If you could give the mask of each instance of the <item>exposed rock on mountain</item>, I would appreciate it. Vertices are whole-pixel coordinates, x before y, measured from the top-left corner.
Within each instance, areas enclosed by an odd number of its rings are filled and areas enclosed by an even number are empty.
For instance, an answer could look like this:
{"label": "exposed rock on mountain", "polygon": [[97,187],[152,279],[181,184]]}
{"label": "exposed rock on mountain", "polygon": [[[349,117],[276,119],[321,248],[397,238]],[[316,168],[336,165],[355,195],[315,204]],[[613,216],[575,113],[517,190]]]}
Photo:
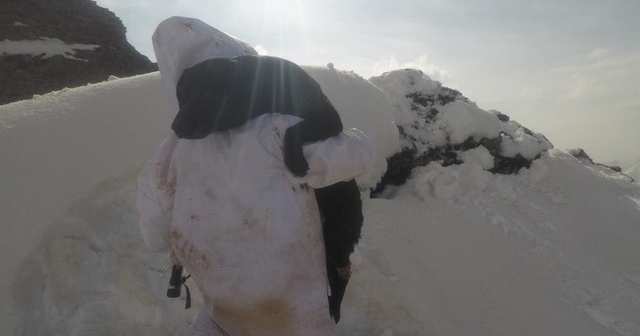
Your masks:
{"label": "exposed rock on mountain", "polygon": [[377,77],[369,78],[372,83],[382,89],[396,109],[396,124],[400,132],[402,151],[388,159],[388,169],[374,193],[379,193],[388,185],[400,185],[405,183],[413,168],[436,162],[443,166],[473,162],[479,164],[482,169],[499,174],[515,174],[522,168],[529,168],[532,161],[538,158],[543,151],[554,147],[542,134],[532,132],[498,111],[484,111],[457,91],[443,86],[438,82],[432,80],[419,70],[406,69],[389,72]]}
{"label": "exposed rock on mountain", "polygon": [[110,75],[125,77],[155,71],[157,66],[135,50],[126,40],[126,29],[118,17],[113,13],[89,0],[4,0],[0,13],[0,100],[0,104],[26,99],[35,94],[42,94],[68,87],[74,87],[107,80]]}
{"label": "exposed rock on mountain", "polygon": [[638,174],[632,170],[627,170],[623,172],[622,168],[620,166],[604,164],[596,162],[581,148],[576,148],[572,149],[568,149],[567,152],[587,166],[591,166],[596,168],[596,169],[609,171],[608,174],[615,173],[621,177],[630,181],[634,181],[638,178],[633,176]]}

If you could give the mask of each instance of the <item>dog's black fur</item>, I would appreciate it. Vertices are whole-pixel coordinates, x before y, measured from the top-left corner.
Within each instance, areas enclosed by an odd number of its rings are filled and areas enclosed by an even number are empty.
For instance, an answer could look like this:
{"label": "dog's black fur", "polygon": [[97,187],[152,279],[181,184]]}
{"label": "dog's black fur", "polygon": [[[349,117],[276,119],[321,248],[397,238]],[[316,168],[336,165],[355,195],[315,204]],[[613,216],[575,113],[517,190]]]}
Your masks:
{"label": "dog's black fur", "polygon": [[[184,71],[178,83],[176,93],[181,108],[172,124],[172,128],[178,137],[189,139],[201,139],[214,132],[234,128],[260,115],[268,113],[280,113],[298,116],[304,120],[287,129],[284,138],[284,160],[287,167],[297,176],[305,176],[309,166],[302,152],[303,144],[329,138],[342,131],[342,124],[338,113],[322,91],[320,85],[301,68],[292,62],[277,57],[245,55],[229,59],[211,59],[200,63]],[[339,271],[350,267],[349,257],[360,237],[363,220],[361,198],[356,182],[352,180],[315,190],[316,197],[322,218],[327,260],[327,271],[332,294],[329,298],[330,312],[336,323],[340,320],[340,306],[349,278]]]}

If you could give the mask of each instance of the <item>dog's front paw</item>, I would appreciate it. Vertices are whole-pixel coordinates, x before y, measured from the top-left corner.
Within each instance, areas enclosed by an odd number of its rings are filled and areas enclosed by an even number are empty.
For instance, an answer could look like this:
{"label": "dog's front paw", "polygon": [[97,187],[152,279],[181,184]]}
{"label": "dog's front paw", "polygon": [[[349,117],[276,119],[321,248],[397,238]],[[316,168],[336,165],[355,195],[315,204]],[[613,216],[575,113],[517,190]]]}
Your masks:
{"label": "dog's front paw", "polygon": [[302,177],[306,175],[309,168],[308,162],[304,156],[302,145],[301,137],[299,133],[299,129],[294,126],[287,129],[284,138],[284,162],[286,166],[295,176]]}

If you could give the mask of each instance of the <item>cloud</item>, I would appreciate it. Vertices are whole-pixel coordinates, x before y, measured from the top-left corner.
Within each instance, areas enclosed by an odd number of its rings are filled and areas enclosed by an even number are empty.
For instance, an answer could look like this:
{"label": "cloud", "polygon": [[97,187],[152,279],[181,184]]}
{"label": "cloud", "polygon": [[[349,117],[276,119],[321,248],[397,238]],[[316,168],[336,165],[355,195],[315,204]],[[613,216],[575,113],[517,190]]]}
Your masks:
{"label": "cloud", "polygon": [[636,102],[636,106],[640,107],[640,98],[637,94],[637,89],[640,85],[640,50],[627,52],[617,52],[607,49],[597,49],[582,57],[575,64],[556,70],[560,74],[565,74],[569,80],[567,88],[561,95],[569,98],[578,99],[600,98],[632,100]]}
{"label": "cloud", "polygon": [[613,50],[602,48],[604,49],[597,49],[588,54],[586,57],[589,60],[597,60],[606,58],[613,54]]}
{"label": "cloud", "polygon": [[573,104],[606,106],[613,107],[640,108],[640,97],[637,93],[637,89],[640,85],[640,50],[623,52],[600,48],[571,58],[565,65],[541,71],[530,76],[517,93],[518,98],[524,100],[550,100],[563,101]]}
{"label": "cloud", "polygon": [[537,87],[531,86],[524,86],[518,93],[518,97],[523,99],[526,100],[534,100],[539,99],[543,97],[543,93],[541,89]]}
{"label": "cloud", "polygon": [[258,44],[254,46],[254,48],[258,53],[260,55],[268,55],[268,52],[265,47],[259,44]]}
{"label": "cloud", "polygon": [[394,70],[410,68],[421,70],[432,79],[444,83],[449,82],[450,76],[448,72],[439,68],[428,61],[427,55],[422,55],[406,62],[401,62],[393,56],[386,60],[374,62],[373,67],[373,72],[379,74]]}

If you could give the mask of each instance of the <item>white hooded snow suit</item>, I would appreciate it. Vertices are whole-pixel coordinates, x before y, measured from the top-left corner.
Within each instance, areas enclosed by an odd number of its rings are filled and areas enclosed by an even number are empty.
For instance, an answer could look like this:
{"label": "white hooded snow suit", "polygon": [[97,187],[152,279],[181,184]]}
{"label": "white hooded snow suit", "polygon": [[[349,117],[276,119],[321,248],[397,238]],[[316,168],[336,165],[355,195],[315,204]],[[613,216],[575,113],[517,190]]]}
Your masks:
{"label": "white hooded snow suit", "polygon": [[[297,117],[280,114],[265,114],[251,120],[237,128],[212,134],[201,140],[180,140],[174,135],[167,138],[139,177],[136,205],[139,213],[142,236],[149,249],[165,252],[173,251],[181,264],[191,273],[196,284],[209,303],[199,318],[209,317],[228,334],[234,336],[301,336],[328,335],[332,332],[334,324],[329,315],[327,296],[327,281],[322,226],[314,193],[310,188],[319,188],[358,176],[367,170],[373,159],[374,151],[372,142],[358,130],[352,129],[327,140],[303,146],[309,165],[308,175],[300,179],[292,175],[283,163],[282,140],[286,129],[301,120]],[[175,33],[179,31],[181,44],[185,51],[189,43],[201,44],[204,36],[211,36],[212,28],[197,20],[182,18],[172,18],[161,23],[154,35],[154,43],[163,81],[168,89],[175,95],[175,85],[184,69],[211,57],[232,57],[238,54],[220,54],[220,43],[225,44],[226,50],[247,50],[244,45],[225,34],[209,43],[210,53],[184,53],[162,54],[168,45],[175,43]],[[195,325],[202,327],[207,322],[199,321]],[[172,36],[170,40],[162,40],[163,36]]]}

